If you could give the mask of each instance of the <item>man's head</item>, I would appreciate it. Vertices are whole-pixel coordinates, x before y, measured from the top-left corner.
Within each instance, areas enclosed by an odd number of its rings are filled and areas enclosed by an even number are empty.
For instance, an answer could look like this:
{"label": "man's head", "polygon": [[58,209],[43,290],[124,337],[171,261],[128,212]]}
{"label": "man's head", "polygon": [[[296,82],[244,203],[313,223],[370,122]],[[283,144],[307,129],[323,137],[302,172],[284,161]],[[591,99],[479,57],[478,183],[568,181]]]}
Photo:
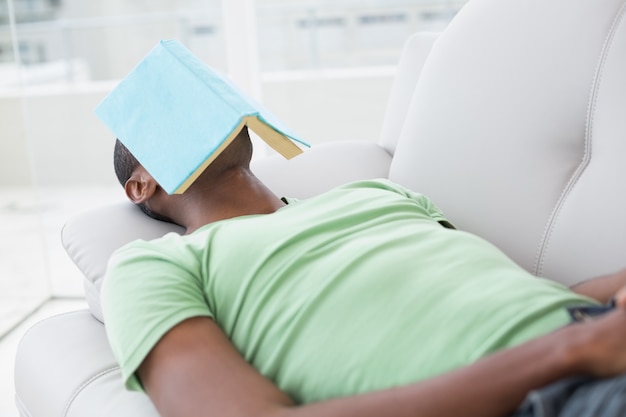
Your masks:
{"label": "man's head", "polygon": [[[151,208],[149,202],[157,194],[162,196],[166,194],[163,190],[119,139],[115,142],[114,153],[114,168],[118,180],[124,188],[129,199],[139,206],[144,213],[155,219],[175,223],[171,218]],[[218,181],[221,175],[234,168],[243,168],[248,170],[252,154],[252,145],[246,127],[240,133],[231,143],[206,169],[196,180],[185,193],[193,193],[195,188],[202,190],[202,184],[210,184]]]}

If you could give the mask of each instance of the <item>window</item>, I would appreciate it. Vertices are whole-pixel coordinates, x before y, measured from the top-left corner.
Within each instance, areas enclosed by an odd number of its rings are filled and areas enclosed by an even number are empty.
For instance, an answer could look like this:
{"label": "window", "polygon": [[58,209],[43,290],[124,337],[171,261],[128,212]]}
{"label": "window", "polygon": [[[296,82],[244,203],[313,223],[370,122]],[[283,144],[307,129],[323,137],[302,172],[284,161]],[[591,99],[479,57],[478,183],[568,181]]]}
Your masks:
{"label": "window", "polygon": [[93,114],[93,109],[119,78],[123,77],[161,38],[178,38],[207,63],[225,70],[226,62],[222,25],[221,4],[219,0],[176,0],[12,0],[0,2],[0,209],[0,336],[50,297],[83,297],[82,277],[63,251],[60,242],[60,229],[68,217],[87,208],[123,199],[123,195],[112,171],[113,139]]}

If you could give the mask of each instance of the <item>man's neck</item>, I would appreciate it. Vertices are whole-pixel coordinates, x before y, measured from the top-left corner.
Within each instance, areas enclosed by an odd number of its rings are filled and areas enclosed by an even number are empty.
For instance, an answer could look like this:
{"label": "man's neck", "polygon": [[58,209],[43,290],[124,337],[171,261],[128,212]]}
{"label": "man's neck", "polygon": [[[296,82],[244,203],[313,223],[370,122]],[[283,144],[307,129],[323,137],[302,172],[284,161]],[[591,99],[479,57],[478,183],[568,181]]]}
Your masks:
{"label": "man's neck", "polygon": [[259,214],[271,214],[286,204],[274,194],[248,170],[239,168],[225,172],[219,180],[208,183],[199,182],[193,186],[183,195],[179,205],[177,203],[175,220],[185,227],[187,235],[207,224],[217,221],[246,215]]}

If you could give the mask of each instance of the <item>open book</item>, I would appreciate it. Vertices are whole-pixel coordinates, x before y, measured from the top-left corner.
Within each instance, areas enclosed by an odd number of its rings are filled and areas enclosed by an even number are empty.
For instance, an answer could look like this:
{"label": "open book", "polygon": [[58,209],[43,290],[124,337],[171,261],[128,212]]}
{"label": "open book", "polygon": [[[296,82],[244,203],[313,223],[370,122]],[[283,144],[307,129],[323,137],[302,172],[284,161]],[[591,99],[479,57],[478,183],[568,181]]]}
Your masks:
{"label": "open book", "polygon": [[115,88],[96,108],[95,113],[113,133],[130,151],[168,194],[182,194],[204,170],[228,145],[246,125],[269,145],[285,157],[289,159],[302,152],[296,142],[308,147],[307,143],[301,140],[266,109],[234,85],[231,81],[203,63],[176,40],[166,40],[159,43]]}

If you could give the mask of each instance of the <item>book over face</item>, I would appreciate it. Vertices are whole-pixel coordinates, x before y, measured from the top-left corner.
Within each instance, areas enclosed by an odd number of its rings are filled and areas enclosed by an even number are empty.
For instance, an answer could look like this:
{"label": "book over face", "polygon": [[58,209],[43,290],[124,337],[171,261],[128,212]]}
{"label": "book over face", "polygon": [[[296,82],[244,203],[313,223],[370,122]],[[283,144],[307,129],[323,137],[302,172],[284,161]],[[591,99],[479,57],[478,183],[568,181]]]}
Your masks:
{"label": "book over face", "polygon": [[233,84],[230,80],[202,62],[176,40],[161,41],[134,69],[96,108],[95,113],[113,133],[129,150],[168,194],[182,194],[214,159],[224,150],[246,125],[269,145],[289,160],[303,151],[296,143],[309,146],[286,127],[279,119]]}

